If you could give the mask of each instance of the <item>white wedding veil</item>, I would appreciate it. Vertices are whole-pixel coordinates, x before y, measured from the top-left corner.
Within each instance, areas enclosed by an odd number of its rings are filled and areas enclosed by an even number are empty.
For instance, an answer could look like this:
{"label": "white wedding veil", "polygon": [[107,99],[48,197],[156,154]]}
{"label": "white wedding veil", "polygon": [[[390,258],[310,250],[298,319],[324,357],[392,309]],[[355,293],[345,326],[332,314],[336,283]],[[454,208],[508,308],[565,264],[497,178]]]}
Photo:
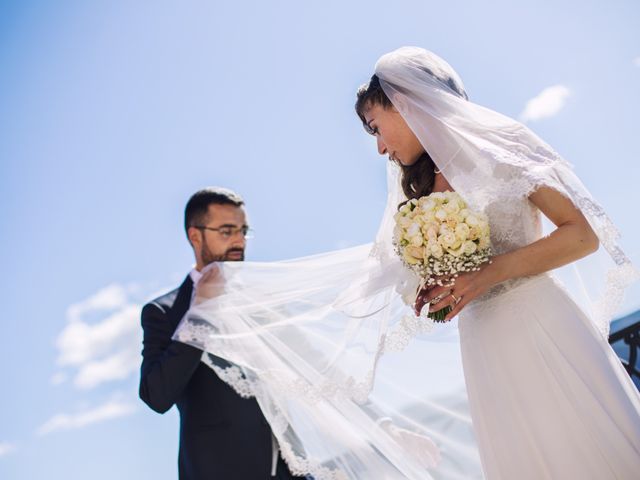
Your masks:
{"label": "white wedding veil", "polygon": [[[526,197],[542,186],[550,187],[568,198],[586,217],[599,239],[601,247],[598,252],[572,265],[563,272],[555,272],[573,285],[570,289],[576,300],[587,312],[603,335],[608,335],[609,323],[619,307],[626,287],[638,277],[638,273],[622,250],[618,242],[619,233],[612,221],[575,174],[571,165],[527,127],[515,120],[467,100],[460,78],[445,61],[432,53],[418,47],[404,47],[381,57],[376,65],[376,74],[385,93],[418,138],[451,186],[466,199],[472,209],[486,211],[490,203],[498,199],[504,204]],[[569,269],[573,272],[572,279],[567,274]]]}
{"label": "white wedding veil", "polygon": [[[186,314],[173,338],[207,351],[202,360],[242,396],[256,398],[277,439],[281,452],[293,474],[310,475],[315,479],[459,479],[482,478],[480,463],[471,427],[455,322],[435,328],[415,317],[396,291],[402,280],[413,281],[390,249],[390,236],[398,198],[391,198],[380,229],[380,242],[299,259],[272,263],[232,262],[211,265],[204,271],[215,270],[215,280],[207,282],[216,297],[200,300]],[[397,193],[399,186],[397,166],[389,165],[390,192]]]}
{"label": "white wedding veil", "polygon": [[[399,261],[392,245],[393,216],[403,199],[399,166],[388,162],[388,199],[374,243],[294,260],[270,263],[219,263],[207,267],[215,295],[198,299],[183,319],[173,338],[204,350],[203,361],[242,396],[256,398],[293,473],[311,475],[316,479],[462,479],[483,478],[471,425],[460,355],[456,320],[437,326],[415,317],[401,296],[416,289],[417,279]],[[595,269],[592,260],[584,259],[586,269],[581,278],[594,303],[582,302],[603,333],[635,271],[616,242],[617,234],[610,220],[572,171],[571,167],[524,125],[466,100],[460,79],[449,65],[431,52],[407,46],[380,58],[375,71],[387,96],[407,122],[452,186],[476,209],[483,210],[491,199],[503,198],[505,202],[526,196],[542,185],[551,186],[572,200],[585,214],[603,245]],[[598,271],[601,259],[609,263],[608,275],[593,279],[589,273]]]}

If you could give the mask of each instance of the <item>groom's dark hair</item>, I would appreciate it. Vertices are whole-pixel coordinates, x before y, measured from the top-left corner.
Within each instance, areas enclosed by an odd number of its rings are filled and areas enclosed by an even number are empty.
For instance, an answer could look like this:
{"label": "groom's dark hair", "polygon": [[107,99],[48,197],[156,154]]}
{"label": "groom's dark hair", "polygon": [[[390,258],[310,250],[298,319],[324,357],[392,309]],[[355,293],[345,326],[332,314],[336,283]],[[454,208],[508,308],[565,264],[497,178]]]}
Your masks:
{"label": "groom's dark hair", "polygon": [[[399,164],[402,172],[401,179],[401,184],[405,195],[408,199],[417,198],[428,195],[432,192],[435,179],[435,165],[432,159],[425,149],[425,153],[421,155],[414,164],[410,166],[406,166]],[[368,133],[373,134],[365,119],[365,112],[374,105],[379,105],[386,109],[393,108],[393,104],[383,90],[377,75],[373,75],[368,83],[363,85],[358,89],[355,107],[356,112]]]}
{"label": "groom's dark hair", "polygon": [[222,205],[230,205],[240,207],[244,205],[244,201],[241,196],[229,189],[218,187],[208,187],[198,191],[192,195],[187,204],[185,210],[185,216],[184,221],[185,231],[188,236],[188,228],[202,225],[207,222],[208,207],[213,204]]}

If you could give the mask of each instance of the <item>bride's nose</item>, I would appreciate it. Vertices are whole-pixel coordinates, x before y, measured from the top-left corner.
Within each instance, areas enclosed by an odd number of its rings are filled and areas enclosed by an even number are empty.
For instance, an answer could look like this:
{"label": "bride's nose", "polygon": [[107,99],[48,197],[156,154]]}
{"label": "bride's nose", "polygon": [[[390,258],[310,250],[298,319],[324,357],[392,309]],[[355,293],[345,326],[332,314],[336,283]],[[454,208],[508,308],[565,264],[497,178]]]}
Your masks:
{"label": "bride's nose", "polygon": [[378,151],[380,155],[385,155],[387,152],[387,147],[380,137],[376,137]]}

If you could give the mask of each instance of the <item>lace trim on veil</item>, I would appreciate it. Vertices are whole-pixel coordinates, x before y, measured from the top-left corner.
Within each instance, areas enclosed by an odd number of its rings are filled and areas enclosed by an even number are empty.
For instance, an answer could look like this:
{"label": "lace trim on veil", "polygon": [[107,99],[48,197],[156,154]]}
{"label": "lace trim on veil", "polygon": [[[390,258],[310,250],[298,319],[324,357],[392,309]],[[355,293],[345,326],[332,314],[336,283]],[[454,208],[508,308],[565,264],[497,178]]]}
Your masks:
{"label": "lace trim on veil", "polygon": [[[292,474],[297,476],[310,475],[316,480],[348,480],[349,478],[342,470],[325,466],[322,461],[308,457],[306,458],[296,454],[292,444],[283,436],[289,427],[286,417],[274,402],[269,402],[269,411],[275,413],[270,419],[271,430],[278,441],[278,447],[284,460]],[[257,400],[268,401],[268,397],[266,398],[261,395],[260,381],[247,378],[240,367],[234,364],[224,368],[214,364],[205,351],[202,356],[201,361],[215,372],[218,377],[233,388],[235,392],[243,398],[256,398]],[[285,391],[293,395],[297,395],[316,401],[320,399],[320,389],[307,387],[298,382],[287,386]],[[326,393],[332,392],[337,393],[336,387],[326,391]]]}
{"label": "lace trim on veil", "polygon": [[[415,336],[432,331],[435,324],[430,320],[409,315],[405,315],[398,324],[387,333],[381,335],[374,359],[373,366],[360,382],[351,376],[342,383],[327,379],[316,385],[312,385],[302,379],[286,382],[269,373],[263,374],[264,381],[288,396],[299,398],[311,403],[338,397],[346,397],[360,404],[365,403],[373,388],[376,368],[379,360],[386,352],[400,352],[406,348]],[[255,398],[269,403],[269,411],[273,414],[269,422],[273,432],[278,441],[278,447],[291,473],[295,475],[310,475],[316,480],[349,480],[348,476],[341,470],[324,465],[322,460],[298,455],[290,441],[286,441],[285,433],[289,427],[289,422],[280,408],[269,400],[269,395],[262,395],[261,380],[250,378],[251,374],[234,363],[226,367],[221,367],[212,362],[208,354],[204,351],[201,361],[215,372],[218,377],[234,389],[237,394],[243,398]],[[213,327],[189,322],[186,316],[178,336],[183,339],[193,337],[205,338],[204,332]],[[405,429],[399,429],[387,418],[383,419],[391,430],[407,433]]]}

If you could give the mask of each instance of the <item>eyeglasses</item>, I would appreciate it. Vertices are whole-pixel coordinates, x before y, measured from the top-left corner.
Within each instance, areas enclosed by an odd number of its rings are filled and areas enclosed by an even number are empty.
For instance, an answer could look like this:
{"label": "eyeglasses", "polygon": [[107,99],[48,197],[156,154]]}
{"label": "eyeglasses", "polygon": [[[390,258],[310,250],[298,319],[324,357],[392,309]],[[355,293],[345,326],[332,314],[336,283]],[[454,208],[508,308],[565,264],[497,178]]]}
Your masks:
{"label": "eyeglasses", "polygon": [[230,238],[240,232],[242,236],[247,239],[253,237],[253,231],[248,226],[244,225],[242,227],[226,226],[215,228],[204,226],[196,226],[192,227],[202,230],[208,230],[218,232],[222,237],[226,239]]}

